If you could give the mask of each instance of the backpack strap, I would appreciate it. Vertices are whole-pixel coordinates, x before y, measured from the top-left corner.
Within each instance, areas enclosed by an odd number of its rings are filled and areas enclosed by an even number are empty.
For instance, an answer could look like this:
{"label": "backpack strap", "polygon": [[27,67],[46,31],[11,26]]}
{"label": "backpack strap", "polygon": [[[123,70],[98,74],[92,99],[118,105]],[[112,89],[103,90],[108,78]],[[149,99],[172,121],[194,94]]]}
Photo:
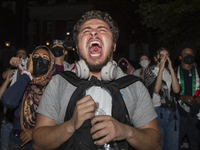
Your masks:
{"label": "backpack strap", "polygon": [[[69,82],[73,85],[77,86],[77,88],[74,92],[71,97],[67,108],[65,117],[65,121],[70,120],[73,115],[74,110],[75,108],[76,102],[86,95],[85,94],[86,89],[94,85],[103,87],[104,88],[109,90],[112,98],[112,116],[117,120],[122,123],[129,125],[132,125],[129,116],[125,103],[121,94],[119,90],[124,88],[132,84],[137,81],[142,81],[141,78],[137,77],[133,75],[128,75],[118,79],[110,82],[106,81],[101,81],[92,76],[89,82],[78,78],[74,73],[68,72],[60,72],[59,74],[63,77]],[[78,150],[84,148],[89,150],[96,149],[95,144],[94,146],[93,140],[90,133],[91,124],[90,121],[92,120],[86,120],[80,128],[76,130],[73,136],[65,143],[58,148],[60,150]],[[119,148],[132,149],[132,148],[127,142],[123,140],[124,141],[117,141],[117,144]]]}
{"label": "backpack strap", "polygon": [[128,75],[124,76],[115,80],[111,81],[110,84],[112,84],[116,86],[117,88],[121,89],[125,88],[134,83],[138,81],[139,81],[143,82],[141,78],[134,75]]}
{"label": "backpack strap", "polygon": [[59,71],[61,72],[56,73],[60,75],[65,79],[71,84],[77,87],[78,87],[79,83],[81,80],[81,79],[77,77],[75,73],[70,71]]}

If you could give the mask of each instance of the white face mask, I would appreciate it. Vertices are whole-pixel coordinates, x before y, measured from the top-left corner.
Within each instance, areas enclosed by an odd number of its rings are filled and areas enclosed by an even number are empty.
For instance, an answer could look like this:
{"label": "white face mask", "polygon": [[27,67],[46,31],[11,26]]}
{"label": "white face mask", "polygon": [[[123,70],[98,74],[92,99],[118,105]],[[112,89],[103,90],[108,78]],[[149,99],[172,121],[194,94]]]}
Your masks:
{"label": "white face mask", "polygon": [[147,68],[149,64],[149,60],[142,60],[140,63],[143,68]]}

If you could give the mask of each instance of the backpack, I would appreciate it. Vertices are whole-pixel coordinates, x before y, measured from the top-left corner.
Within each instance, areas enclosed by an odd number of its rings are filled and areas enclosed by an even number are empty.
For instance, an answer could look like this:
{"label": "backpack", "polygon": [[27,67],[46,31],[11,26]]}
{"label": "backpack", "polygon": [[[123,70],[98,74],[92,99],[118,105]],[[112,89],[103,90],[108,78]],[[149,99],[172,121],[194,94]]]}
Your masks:
{"label": "backpack", "polygon": [[[71,84],[77,87],[70,99],[69,103],[67,107],[66,113],[64,121],[66,121],[70,120],[73,115],[74,111],[77,101],[84,97],[87,89],[92,86],[94,85],[99,86],[106,89],[111,92],[110,93],[112,98],[112,117],[119,121],[119,122],[132,126],[128,112],[124,101],[122,95],[119,90],[125,88],[134,83],[137,81],[142,81],[141,78],[137,77],[133,75],[128,75],[118,79],[111,81],[101,81],[96,78],[97,77],[92,76],[90,80],[90,81],[83,79],[81,79],[75,75],[75,73],[68,71],[64,71],[62,72],[58,72],[59,76],[60,75],[64,78]],[[71,138],[66,142],[60,146],[57,150],[93,150],[97,149],[90,133],[91,124],[91,120],[89,119],[84,122],[80,128],[76,130]],[[133,149],[128,143],[125,139],[121,141],[116,141],[117,145],[119,149],[129,150],[133,150]]]}

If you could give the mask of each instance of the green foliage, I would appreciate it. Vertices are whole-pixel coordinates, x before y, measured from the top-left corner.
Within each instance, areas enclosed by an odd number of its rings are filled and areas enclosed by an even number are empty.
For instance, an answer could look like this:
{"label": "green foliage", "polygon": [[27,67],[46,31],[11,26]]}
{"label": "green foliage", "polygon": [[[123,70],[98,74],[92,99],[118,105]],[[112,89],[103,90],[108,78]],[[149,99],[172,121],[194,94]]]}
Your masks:
{"label": "green foliage", "polygon": [[144,0],[140,2],[139,9],[138,8],[135,12],[140,14],[142,18],[142,24],[145,25],[150,28],[154,29],[159,33],[158,44],[164,46],[165,46],[172,50],[174,53],[176,49],[182,42],[186,41],[190,41],[194,43],[197,47],[198,48],[200,48],[200,1],[198,0],[148,0],[144,1]]}

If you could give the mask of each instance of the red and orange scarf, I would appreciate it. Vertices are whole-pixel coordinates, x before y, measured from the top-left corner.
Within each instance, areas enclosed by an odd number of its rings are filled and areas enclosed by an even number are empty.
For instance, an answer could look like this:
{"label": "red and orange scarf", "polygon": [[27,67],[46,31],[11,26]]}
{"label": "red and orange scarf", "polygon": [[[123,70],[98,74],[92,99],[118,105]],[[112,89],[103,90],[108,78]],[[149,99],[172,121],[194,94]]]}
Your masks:
{"label": "red and orange scarf", "polygon": [[[55,67],[55,63],[54,56],[51,52],[48,47],[44,46],[39,46],[33,51],[32,56],[36,50],[40,48],[44,48],[49,54],[50,59],[50,63],[49,68],[47,73],[40,77],[37,77],[33,76],[33,80],[29,83],[24,93],[22,100],[22,104],[20,112],[20,119],[22,131],[23,130],[27,128],[33,128],[35,124],[36,120],[37,112],[36,114],[37,107],[38,109],[39,102],[44,91],[47,85],[55,73],[56,68]],[[38,86],[42,87],[43,88],[38,88]]]}

